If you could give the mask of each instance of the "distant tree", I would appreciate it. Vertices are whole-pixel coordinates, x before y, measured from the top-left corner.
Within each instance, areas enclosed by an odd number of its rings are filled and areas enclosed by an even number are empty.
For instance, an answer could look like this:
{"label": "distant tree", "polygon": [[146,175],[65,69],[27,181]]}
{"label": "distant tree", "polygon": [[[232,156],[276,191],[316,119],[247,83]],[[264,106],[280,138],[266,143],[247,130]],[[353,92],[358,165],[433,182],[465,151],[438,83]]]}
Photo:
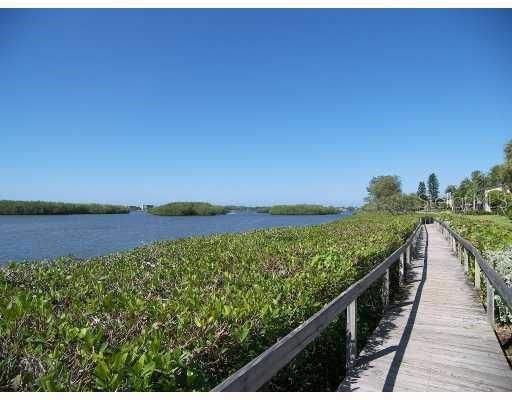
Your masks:
{"label": "distant tree", "polygon": [[503,164],[499,164],[494,166],[490,169],[488,176],[487,174],[487,187],[490,188],[496,187],[502,185],[504,181],[504,172],[505,168]]}
{"label": "distant tree", "polygon": [[431,201],[436,201],[439,197],[439,182],[437,176],[433,172],[428,178],[428,190]]}
{"label": "distant tree", "polygon": [[504,149],[505,157],[505,162],[507,163],[511,163],[512,161],[512,140],[511,140],[505,145]]}
{"label": "distant tree", "polygon": [[458,200],[458,204],[461,204],[463,209],[466,210],[469,204],[471,204],[476,194],[475,184],[469,178],[465,178],[459,185],[456,192],[456,197]]}
{"label": "distant tree", "polygon": [[426,200],[427,198],[427,191],[426,186],[424,181],[420,181],[418,187],[417,192],[417,196],[423,200]]}
{"label": "distant tree", "polygon": [[378,201],[388,197],[402,193],[401,186],[401,181],[399,177],[395,175],[387,175],[385,176],[378,176],[371,179],[367,188],[368,194],[367,201]]}
{"label": "distant tree", "polygon": [[486,187],[486,183],[487,179],[486,175],[482,172],[478,170],[476,170],[471,173],[471,180],[474,186],[474,190],[476,195],[478,195],[482,194]]}
{"label": "distant tree", "polygon": [[466,178],[464,179],[463,179],[458,187],[457,192],[457,197],[462,197],[460,198],[467,197],[472,197],[474,193],[474,186],[471,180],[467,178]]}
{"label": "distant tree", "polygon": [[446,193],[451,193],[453,195],[456,193],[457,189],[458,188],[454,185],[450,185],[446,187],[445,192]]}

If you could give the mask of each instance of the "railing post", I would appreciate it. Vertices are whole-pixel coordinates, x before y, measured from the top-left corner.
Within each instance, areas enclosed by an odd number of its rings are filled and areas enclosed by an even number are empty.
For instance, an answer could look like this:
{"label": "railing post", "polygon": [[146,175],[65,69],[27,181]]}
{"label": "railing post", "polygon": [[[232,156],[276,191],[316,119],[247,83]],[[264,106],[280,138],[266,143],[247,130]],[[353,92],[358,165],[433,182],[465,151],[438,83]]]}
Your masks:
{"label": "railing post", "polygon": [[387,269],[383,276],[383,280],[382,297],[383,306],[386,307],[389,303],[389,288],[390,284],[389,273],[389,269]]}
{"label": "railing post", "polygon": [[411,245],[410,245],[406,247],[405,256],[404,268],[403,273],[403,282],[407,281],[406,280],[407,272],[408,267],[411,265]]}
{"label": "railing post", "polygon": [[357,298],[347,306],[346,313],[346,372],[350,371],[353,365],[357,355],[357,320],[356,322],[357,314]]}
{"label": "railing post", "polygon": [[481,286],[480,269],[477,259],[475,257],[475,263],[474,278],[474,282],[475,290],[476,288],[479,292],[481,290]]}
{"label": "railing post", "polygon": [[494,289],[488,279],[486,279],[487,297],[487,314],[489,322],[491,325],[494,330],[495,324],[495,315],[494,294]]}
{"label": "railing post", "polygon": [[464,262],[464,270],[466,275],[468,275],[469,271],[469,255],[468,250],[464,248],[463,250]]}
{"label": "railing post", "polygon": [[399,286],[403,285],[405,272],[406,254],[406,251],[404,251],[400,256],[398,260],[399,260]]}

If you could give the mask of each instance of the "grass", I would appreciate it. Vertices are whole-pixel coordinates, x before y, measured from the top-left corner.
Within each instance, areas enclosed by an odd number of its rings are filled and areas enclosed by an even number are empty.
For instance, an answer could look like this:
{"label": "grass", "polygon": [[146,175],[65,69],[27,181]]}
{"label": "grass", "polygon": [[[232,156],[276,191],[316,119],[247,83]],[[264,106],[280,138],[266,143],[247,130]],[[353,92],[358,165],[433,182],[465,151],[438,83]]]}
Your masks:
{"label": "grass", "polygon": [[53,202],[39,201],[24,201],[0,200],[0,215],[58,215],[81,214],[108,214],[129,213],[128,207],[116,205],[105,205],[93,203],[89,204]]}
{"label": "grass", "polygon": [[217,206],[204,202],[174,202],[148,209],[151,214],[162,216],[210,216],[222,214],[226,214],[229,210],[227,207]]}
{"label": "grass", "polygon": [[338,208],[334,207],[329,207],[320,205],[308,204],[299,204],[297,205],[277,205],[270,207],[268,212],[272,215],[314,215],[337,214],[340,212]]}
{"label": "grass", "polygon": [[[0,390],[52,390],[85,391],[209,390],[297,326],[399,247],[411,232],[419,218],[413,215],[392,216],[361,214],[324,225],[262,230],[247,233],[227,234],[162,242],[117,254],[85,260],[65,258],[44,262],[11,263],[0,271]],[[344,374],[344,319],[340,318],[267,386],[268,390],[333,390]],[[379,315],[380,288],[378,284],[358,301],[361,339],[368,334]]]}

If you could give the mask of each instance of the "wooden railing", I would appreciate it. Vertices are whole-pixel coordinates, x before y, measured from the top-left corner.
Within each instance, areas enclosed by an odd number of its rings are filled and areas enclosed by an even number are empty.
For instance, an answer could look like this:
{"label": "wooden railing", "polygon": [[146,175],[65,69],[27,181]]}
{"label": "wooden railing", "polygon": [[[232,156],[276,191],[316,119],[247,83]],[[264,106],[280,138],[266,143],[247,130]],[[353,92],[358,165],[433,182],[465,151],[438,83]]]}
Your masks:
{"label": "wooden railing", "polygon": [[361,279],[353,284],[315,314],[269,348],[233,374],[213,389],[213,391],[255,391],[265,384],[292,360],[326,329],[328,325],[346,311],[346,360],[347,370],[349,370],[357,355],[357,299],[373,284],[383,276],[382,300],[384,305],[389,304],[390,267],[399,263],[399,278],[400,284],[404,281],[406,274],[406,269],[411,263],[411,257],[415,249],[417,237],[421,230],[422,224],[420,223],[402,246],[395,251],[381,263],[375,267]]}
{"label": "wooden railing", "polygon": [[486,285],[486,310],[490,324],[494,329],[495,321],[495,305],[494,298],[496,293],[502,298],[505,305],[512,311],[512,288],[507,285],[504,280],[483,258],[479,251],[474,247],[472,243],[463,238],[444,222],[436,219],[434,222],[443,235],[445,239],[449,241],[453,251],[457,256],[464,268],[466,275],[470,274],[469,273],[470,256],[474,258],[474,286],[476,290],[481,291],[481,278],[482,272]]}

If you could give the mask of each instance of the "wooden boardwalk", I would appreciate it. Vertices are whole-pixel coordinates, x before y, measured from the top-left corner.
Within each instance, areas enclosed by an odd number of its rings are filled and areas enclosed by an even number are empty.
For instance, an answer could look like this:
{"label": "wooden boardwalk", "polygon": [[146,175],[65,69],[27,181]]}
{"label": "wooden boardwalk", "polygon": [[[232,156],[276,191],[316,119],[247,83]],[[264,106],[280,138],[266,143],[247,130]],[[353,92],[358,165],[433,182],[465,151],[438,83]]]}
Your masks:
{"label": "wooden boardwalk", "polygon": [[463,269],[449,246],[435,226],[430,224],[425,226],[415,257],[408,271],[406,284],[397,302],[389,307],[378,327],[357,359],[352,372],[339,387],[340,391],[512,391],[512,371],[506,360],[475,291],[466,281]]}

